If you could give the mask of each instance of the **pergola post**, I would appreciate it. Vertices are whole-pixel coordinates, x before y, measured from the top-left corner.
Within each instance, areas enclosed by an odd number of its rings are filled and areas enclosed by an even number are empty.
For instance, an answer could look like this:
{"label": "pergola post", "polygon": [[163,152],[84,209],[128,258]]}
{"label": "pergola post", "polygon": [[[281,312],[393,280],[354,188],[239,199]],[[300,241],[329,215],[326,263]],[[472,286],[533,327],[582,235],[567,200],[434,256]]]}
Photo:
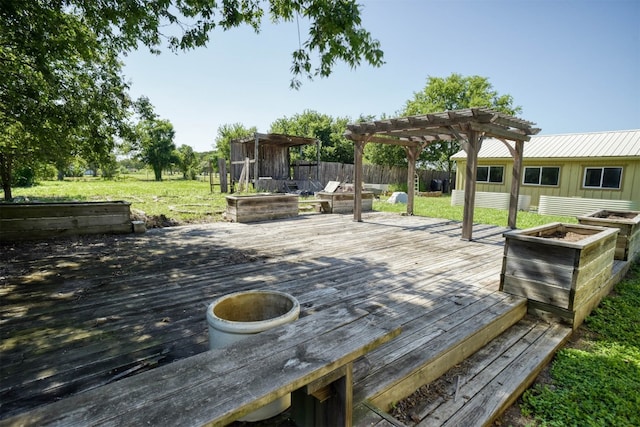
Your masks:
{"label": "pergola post", "polygon": [[514,161],[513,166],[511,187],[508,220],[508,226],[512,229],[516,229],[519,192],[522,170],[523,147],[524,141],[518,139],[515,143],[515,153],[513,153]]}
{"label": "pergola post", "polygon": [[[472,240],[478,158],[478,154],[484,138],[494,138],[504,141],[511,152],[517,151],[505,141],[515,141],[519,155],[513,155],[517,162],[514,166],[514,181],[510,195],[509,225],[513,228],[516,223],[517,203],[522,166],[523,143],[539,132],[534,123],[485,107],[475,107],[458,110],[449,110],[443,112],[354,123],[348,125],[344,135],[356,143],[356,175],[362,173],[362,151],[366,143],[370,142],[403,146],[406,150],[408,162],[408,199],[407,214],[413,214],[415,195],[413,180],[415,173],[415,165],[420,151],[415,148],[437,141],[447,141],[456,140],[461,142],[467,158],[464,192],[465,196],[462,240]],[[355,220],[360,220],[361,179],[356,179],[358,201],[354,211]]]}
{"label": "pergola post", "polygon": [[363,176],[363,155],[364,147],[366,143],[366,139],[356,139],[354,142],[354,210],[353,208],[354,216],[354,221],[361,222],[362,220],[362,198]]}
{"label": "pergola post", "polygon": [[420,151],[420,147],[414,146],[404,146],[407,155],[408,167],[408,174],[407,181],[408,191],[407,212],[406,210],[407,215],[414,215],[414,208],[415,190],[413,185],[416,168],[416,164]]}
{"label": "pergola post", "polygon": [[472,240],[473,222],[476,186],[477,166],[477,159],[479,148],[479,133],[471,129],[468,134],[467,144],[462,144],[467,154],[465,186],[464,191],[465,195],[464,199],[463,218],[462,233],[461,238],[468,241]]}
{"label": "pergola post", "polygon": [[[259,155],[259,136],[256,132],[255,136],[254,155],[254,175],[253,179],[254,189],[256,188],[257,182],[259,175],[259,159],[258,161]],[[249,170],[247,168],[247,174],[249,174]]]}

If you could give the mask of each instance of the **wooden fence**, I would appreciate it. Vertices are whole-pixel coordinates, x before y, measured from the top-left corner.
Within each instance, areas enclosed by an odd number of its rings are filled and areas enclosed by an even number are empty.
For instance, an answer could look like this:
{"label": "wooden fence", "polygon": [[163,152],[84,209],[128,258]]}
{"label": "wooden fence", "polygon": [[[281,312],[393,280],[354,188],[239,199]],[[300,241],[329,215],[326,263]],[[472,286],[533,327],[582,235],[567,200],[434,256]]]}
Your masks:
{"label": "wooden fence", "polygon": [[[354,170],[354,165],[348,164],[329,162],[320,162],[320,166],[318,169],[315,163],[303,161],[296,161],[293,166],[293,176],[295,180],[315,180],[320,182],[323,187],[330,181],[353,182]],[[366,183],[377,184],[406,184],[408,171],[407,168],[365,164],[363,167],[363,180]],[[449,177],[447,172],[443,171],[423,170],[418,170],[421,191],[429,191],[432,180],[447,181]],[[452,183],[455,183],[455,173],[452,177]],[[319,176],[316,175],[319,168]],[[451,187],[447,186],[445,190]]]}

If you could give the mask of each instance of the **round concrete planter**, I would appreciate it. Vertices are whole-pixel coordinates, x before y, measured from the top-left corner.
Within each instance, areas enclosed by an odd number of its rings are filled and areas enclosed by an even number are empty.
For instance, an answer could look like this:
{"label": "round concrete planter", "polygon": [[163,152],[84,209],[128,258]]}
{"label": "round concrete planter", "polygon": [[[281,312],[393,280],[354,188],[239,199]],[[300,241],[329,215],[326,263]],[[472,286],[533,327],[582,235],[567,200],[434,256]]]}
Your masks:
{"label": "round concrete planter", "polygon": [[[207,312],[207,319],[209,335],[209,349],[224,348],[251,335],[294,321],[299,317],[300,305],[294,297],[285,293],[274,291],[261,291],[256,290],[233,293],[217,299],[209,305]],[[291,403],[291,395],[286,395],[255,411],[242,418],[241,421],[258,421],[273,417],[288,408]]]}

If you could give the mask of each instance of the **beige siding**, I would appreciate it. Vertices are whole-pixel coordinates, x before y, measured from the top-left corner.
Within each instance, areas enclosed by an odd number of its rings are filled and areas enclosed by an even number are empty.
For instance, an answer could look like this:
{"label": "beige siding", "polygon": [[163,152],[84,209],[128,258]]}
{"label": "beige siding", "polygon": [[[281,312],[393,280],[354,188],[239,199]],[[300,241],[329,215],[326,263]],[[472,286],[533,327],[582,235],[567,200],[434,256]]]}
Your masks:
{"label": "beige siding", "polygon": [[[538,206],[540,195],[544,195],[564,197],[578,197],[600,199],[640,201],[640,159],[635,158],[617,159],[566,159],[562,160],[554,159],[550,161],[542,159],[525,159],[522,166],[560,166],[560,180],[558,187],[524,185],[520,185],[520,194],[531,196],[531,206]],[[610,166],[615,167],[619,166],[623,168],[622,185],[620,190],[596,189],[586,189],[582,187],[584,168],[590,166],[603,167]],[[504,184],[491,184],[477,183],[477,191],[496,192],[509,192],[512,178],[512,161],[505,163],[504,160],[479,159],[479,166],[496,165],[505,165]],[[464,189],[466,160],[458,159],[457,166],[456,188],[460,190]]]}

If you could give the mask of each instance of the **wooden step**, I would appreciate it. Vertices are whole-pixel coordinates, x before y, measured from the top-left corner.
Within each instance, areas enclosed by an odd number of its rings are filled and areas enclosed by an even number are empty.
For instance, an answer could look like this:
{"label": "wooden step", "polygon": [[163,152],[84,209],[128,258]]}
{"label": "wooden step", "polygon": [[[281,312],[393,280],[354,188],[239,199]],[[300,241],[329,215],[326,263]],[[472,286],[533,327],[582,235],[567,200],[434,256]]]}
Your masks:
{"label": "wooden step", "polygon": [[439,392],[422,399],[422,403],[408,411],[417,427],[451,426],[488,426],[512,404],[530,386],[541,371],[550,361],[556,352],[568,339],[572,332],[570,327],[558,324],[549,324],[542,320],[528,316],[520,321],[473,355],[462,364],[439,379],[437,384],[432,384]]}
{"label": "wooden step", "polygon": [[[370,353],[365,360],[356,362],[354,377],[354,394],[357,401],[366,400],[381,409],[388,410],[395,403],[401,400],[423,385],[435,380],[454,366],[473,354],[525,316],[526,312],[526,299],[497,292],[473,305],[444,318],[436,320],[427,312],[418,332],[412,332],[411,337],[402,338],[412,329],[416,329],[416,324],[420,319],[411,320],[411,325],[403,326],[403,333],[397,340],[408,339],[406,345],[412,348],[408,351],[394,351],[389,354],[385,345]],[[366,375],[362,375],[361,371],[366,371]],[[395,354],[401,354],[396,359]],[[446,329],[446,334],[441,332]]]}

